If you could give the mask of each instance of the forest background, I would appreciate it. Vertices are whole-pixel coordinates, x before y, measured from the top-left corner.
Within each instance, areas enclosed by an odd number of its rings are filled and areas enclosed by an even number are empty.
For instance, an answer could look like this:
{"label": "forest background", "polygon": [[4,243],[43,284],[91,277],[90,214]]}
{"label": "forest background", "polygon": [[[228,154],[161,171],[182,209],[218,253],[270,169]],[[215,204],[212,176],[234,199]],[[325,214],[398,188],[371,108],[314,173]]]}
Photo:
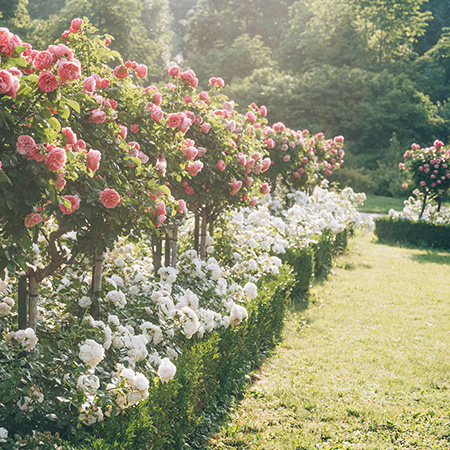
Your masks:
{"label": "forest background", "polygon": [[0,0],[0,25],[19,35],[36,49],[42,50],[59,38],[74,18],[86,16],[102,32],[116,37],[111,46],[126,58],[149,66],[149,74],[145,82],[155,84],[165,79],[168,67],[174,63],[194,70],[202,85],[206,86],[211,75],[225,79],[225,93],[237,101],[243,112],[251,101],[267,106],[269,123],[281,121],[293,129],[308,129],[311,133],[324,132],[326,136],[345,135],[346,163],[334,176],[334,181],[368,193],[389,196],[408,195],[409,191],[402,188],[402,173],[397,169],[403,154],[415,141],[422,146],[432,145],[434,138],[449,142],[450,128],[450,29],[450,0],[102,0]]}

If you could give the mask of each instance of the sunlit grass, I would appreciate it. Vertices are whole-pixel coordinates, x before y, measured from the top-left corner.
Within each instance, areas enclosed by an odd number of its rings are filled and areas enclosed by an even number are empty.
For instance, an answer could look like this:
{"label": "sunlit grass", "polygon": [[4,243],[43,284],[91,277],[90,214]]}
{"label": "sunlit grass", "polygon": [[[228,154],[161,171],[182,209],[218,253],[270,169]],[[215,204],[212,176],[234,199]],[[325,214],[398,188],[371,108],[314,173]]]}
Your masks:
{"label": "sunlit grass", "polygon": [[400,248],[375,243],[373,235],[354,238],[349,252],[339,260],[328,281],[313,288],[313,303],[305,313],[291,313],[287,319],[283,341],[259,373],[262,379],[251,386],[227,427],[211,441],[211,449],[266,449],[323,450],[352,449],[369,450],[408,449],[450,449],[450,253]]}
{"label": "sunlit grass", "polygon": [[367,198],[363,205],[359,207],[359,211],[369,213],[387,214],[390,209],[401,211],[404,205],[404,199],[400,198],[379,196],[367,194]]}

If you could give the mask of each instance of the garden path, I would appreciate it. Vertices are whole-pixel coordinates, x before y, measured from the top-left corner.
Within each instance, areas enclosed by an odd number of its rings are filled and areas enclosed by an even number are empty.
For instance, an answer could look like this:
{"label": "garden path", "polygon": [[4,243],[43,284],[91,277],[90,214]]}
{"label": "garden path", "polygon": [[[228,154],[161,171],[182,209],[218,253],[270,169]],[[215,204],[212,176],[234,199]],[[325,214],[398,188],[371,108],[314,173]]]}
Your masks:
{"label": "garden path", "polygon": [[450,253],[397,247],[376,243],[373,234],[352,238],[349,251],[337,261],[328,280],[314,287],[309,308],[305,311],[298,305],[293,307],[287,317],[283,340],[258,373],[261,379],[250,386],[243,401],[236,408],[229,424],[211,440],[211,449],[335,450],[340,449],[379,450],[402,449],[450,449]]}

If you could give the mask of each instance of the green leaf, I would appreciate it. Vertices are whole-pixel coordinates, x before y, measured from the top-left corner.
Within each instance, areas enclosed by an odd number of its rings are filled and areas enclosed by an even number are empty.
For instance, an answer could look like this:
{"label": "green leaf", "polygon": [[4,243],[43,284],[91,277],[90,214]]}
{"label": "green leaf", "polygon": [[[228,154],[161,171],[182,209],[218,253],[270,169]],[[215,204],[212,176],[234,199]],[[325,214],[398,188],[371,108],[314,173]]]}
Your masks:
{"label": "green leaf", "polygon": [[37,83],[38,79],[38,76],[34,74],[31,74],[26,77],[27,81]]}
{"label": "green leaf", "polygon": [[159,190],[161,191],[168,196],[172,195],[171,194],[170,189],[165,185],[161,185],[163,186],[159,186]]}
{"label": "green leaf", "polygon": [[58,133],[61,131],[61,125],[59,121],[54,117],[50,117],[52,118],[48,119],[48,124],[49,122],[50,127]]}
{"label": "green leaf", "polygon": [[80,114],[80,106],[78,102],[72,99],[70,99],[64,98],[65,103],[69,106],[76,112],[79,114]]}

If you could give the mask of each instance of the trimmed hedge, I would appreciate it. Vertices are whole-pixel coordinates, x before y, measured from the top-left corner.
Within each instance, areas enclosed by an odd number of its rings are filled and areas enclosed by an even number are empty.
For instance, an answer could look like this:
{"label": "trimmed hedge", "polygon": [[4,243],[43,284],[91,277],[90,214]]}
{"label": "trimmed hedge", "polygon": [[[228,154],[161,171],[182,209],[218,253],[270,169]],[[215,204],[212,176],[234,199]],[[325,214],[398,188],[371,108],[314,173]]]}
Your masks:
{"label": "trimmed hedge", "polygon": [[380,242],[385,242],[404,243],[422,247],[429,247],[445,249],[450,249],[450,225],[446,224],[439,224],[431,223],[421,220],[417,221],[413,221],[405,219],[397,219],[385,217],[375,219],[375,228],[374,232]]}

